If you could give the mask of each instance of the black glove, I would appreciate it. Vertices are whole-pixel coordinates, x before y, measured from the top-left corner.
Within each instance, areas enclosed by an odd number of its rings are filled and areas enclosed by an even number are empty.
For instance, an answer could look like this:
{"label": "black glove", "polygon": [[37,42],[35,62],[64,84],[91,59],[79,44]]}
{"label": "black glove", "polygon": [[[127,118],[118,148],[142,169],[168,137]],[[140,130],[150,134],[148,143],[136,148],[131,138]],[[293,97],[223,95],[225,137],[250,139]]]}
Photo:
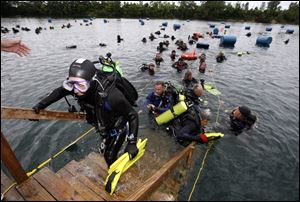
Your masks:
{"label": "black glove", "polygon": [[36,112],[34,113],[39,114],[40,110],[41,109],[42,109],[38,103],[37,105],[35,105],[32,109]]}
{"label": "black glove", "polygon": [[124,151],[129,153],[130,160],[134,158],[138,153],[138,148],[136,147],[136,143],[128,143],[125,149],[126,150]]}
{"label": "black glove", "polygon": [[[33,108],[32,108],[36,114],[39,114],[41,108],[42,109],[43,109],[40,104],[35,105]],[[29,121],[39,121],[39,119],[29,119]]]}

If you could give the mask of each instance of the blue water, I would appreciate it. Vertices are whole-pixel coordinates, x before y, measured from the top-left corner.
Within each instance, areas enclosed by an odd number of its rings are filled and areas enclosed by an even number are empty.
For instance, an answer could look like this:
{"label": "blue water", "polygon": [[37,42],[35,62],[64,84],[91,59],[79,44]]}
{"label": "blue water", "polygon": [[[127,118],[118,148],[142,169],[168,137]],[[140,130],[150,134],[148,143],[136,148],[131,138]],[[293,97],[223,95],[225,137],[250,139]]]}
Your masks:
{"label": "blue water", "polygon": [[[219,39],[204,38],[200,40],[211,44],[208,50],[196,49],[197,53],[205,52],[207,57],[207,69],[205,75],[198,73],[199,61],[187,62],[195,78],[202,78],[215,84],[222,93],[219,98],[206,93],[205,98],[213,113],[212,119],[208,126],[208,131],[224,132],[225,137],[214,142],[205,160],[203,169],[192,196],[191,200],[299,200],[299,26],[287,25],[282,29],[279,24],[243,23],[230,23],[232,27],[226,33],[238,37],[234,48],[219,48]],[[20,37],[31,49],[30,55],[22,58],[15,54],[1,52],[1,105],[30,108],[54,88],[58,87],[67,76],[69,65],[77,58],[97,59],[99,55],[110,51],[115,59],[119,60],[125,75],[137,88],[139,95],[138,103],[142,103],[149,92],[153,89],[153,85],[156,80],[172,81],[178,84],[185,73],[177,73],[171,66],[172,62],[169,55],[174,48],[179,56],[182,52],[176,49],[174,42],[179,38],[187,42],[188,36],[195,32],[205,33],[212,30],[206,21],[192,21],[168,20],[168,26],[156,40],[142,43],[141,39],[160,29],[159,25],[166,20],[145,20],[145,25],[141,26],[137,19],[111,19],[108,24],[96,18],[91,26],[79,25],[82,21],[70,19],[54,19],[51,25],[46,19],[24,18],[1,18],[1,25],[10,29],[18,24],[29,27],[31,32],[1,34],[1,38]],[[84,122],[50,121],[31,122],[26,120],[1,120],[1,129],[25,170],[29,171],[68,144],[91,127]],[[182,148],[170,137],[149,125],[147,116],[141,113],[139,136],[149,138],[149,150],[154,153],[153,161],[166,160]],[[247,105],[258,115],[258,121],[255,128],[238,136],[233,135],[228,128],[229,112],[238,105]],[[65,153],[49,164],[56,171],[72,159],[79,160],[92,151],[98,151],[99,137],[94,133],[81,140],[75,151]],[[164,61],[153,76],[140,72],[138,66],[145,62],[153,62],[159,41],[167,40],[161,37],[165,34],[174,35],[176,40],[170,42],[169,49],[161,54]],[[179,192],[178,201],[188,199],[208,145],[197,145],[193,163],[186,183]],[[273,40],[269,48],[255,47],[256,38],[261,35],[272,36]],[[63,99],[47,108],[53,110],[67,110],[67,105]],[[228,59],[223,64],[216,63],[215,57],[220,50],[223,50]],[[244,30],[245,25],[250,25],[252,36],[248,38],[244,35],[250,30]],[[38,35],[34,33],[34,29],[40,26],[46,29]],[[292,28],[296,31],[291,35],[284,34],[285,28]],[[182,24],[181,28],[175,32],[172,28],[174,23]],[[235,54],[239,51],[248,51],[251,53],[239,57]],[[70,29],[60,29],[69,22],[73,25]],[[78,49],[66,49],[65,46],[76,44]],[[125,40],[117,44],[117,35],[121,35]],[[193,51],[196,45],[188,45],[189,51]],[[223,25],[219,22],[213,22],[220,29]],[[272,32],[265,32],[265,28],[271,26]],[[108,47],[100,47],[98,43],[106,43]],[[283,44],[285,39],[290,39],[289,44]],[[54,31],[49,29],[50,25],[55,27]],[[69,97],[71,104],[76,102]]]}

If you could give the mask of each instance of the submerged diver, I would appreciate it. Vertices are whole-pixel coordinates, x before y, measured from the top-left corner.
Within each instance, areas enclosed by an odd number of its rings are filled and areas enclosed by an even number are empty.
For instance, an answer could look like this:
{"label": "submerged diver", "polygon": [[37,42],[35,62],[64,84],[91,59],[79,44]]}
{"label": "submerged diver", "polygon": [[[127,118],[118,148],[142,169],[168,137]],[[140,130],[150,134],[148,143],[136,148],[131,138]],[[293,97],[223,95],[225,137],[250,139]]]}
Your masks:
{"label": "submerged diver", "polygon": [[192,89],[194,84],[196,84],[199,82],[193,77],[192,72],[191,70],[187,70],[185,74],[184,79],[183,78],[182,83],[185,89]]}
{"label": "submerged diver", "polygon": [[146,71],[147,69],[149,74],[150,75],[154,75],[155,73],[155,65],[153,63],[147,64],[144,63],[139,67],[142,72]]}
{"label": "submerged diver", "polygon": [[257,119],[256,115],[252,113],[250,109],[248,107],[244,106],[241,106],[236,108],[231,112],[230,117],[230,121],[231,128],[235,133],[235,135],[237,135],[241,133],[245,130],[250,130],[254,125]]}
{"label": "submerged diver", "polygon": [[227,59],[224,54],[223,51],[220,51],[216,58],[216,60],[218,63],[222,63],[224,60],[228,60]]}
{"label": "submerged diver", "polygon": [[[109,81],[113,76],[112,80],[120,82],[124,80],[123,87],[125,82],[123,77],[122,77],[115,71],[104,74],[103,71],[97,70],[92,62],[86,59],[81,58],[76,60],[70,65],[68,78],[63,83],[63,85],[55,89],[46,97],[33,107],[36,113],[68,95],[72,95],[77,101],[81,108],[81,111],[85,111],[87,122],[95,127],[102,137],[103,139],[101,146],[104,152],[104,157],[108,165],[111,165],[117,158],[118,153],[127,135],[127,145],[125,151],[129,153],[130,159],[134,158],[138,154],[138,149],[136,145],[138,129],[138,116],[126,94],[122,91],[117,82],[110,85]],[[125,126],[129,124],[129,129]]]}
{"label": "submerged diver", "polygon": [[219,134],[214,135],[210,135],[206,134],[204,129],[210,119],[211,113],[209,109],[201,109],[197,106],[194,105],[188,109],[188,111],[178,117],[167,129],[173,135],[176,137],[178,142],[184,145],[192,141],[195,141],[199,143],[206,143],[210,140],[217,139],[221,137]]}
{"label": "submerged diver", "polygon": [[159,66],[161,62],[165,61],[162,59],[164,58],[162,58],[160,53],[157,53],[154,59],[155,62],[157,66]]}
{"label": "submerged diver", "polygon": [[179,58],[177,62],[176,60],[176,62],[172,64],[172,67],[176,69],[178,73],[180,73],[185,69],[187,69],[188,65],[182,58]]}

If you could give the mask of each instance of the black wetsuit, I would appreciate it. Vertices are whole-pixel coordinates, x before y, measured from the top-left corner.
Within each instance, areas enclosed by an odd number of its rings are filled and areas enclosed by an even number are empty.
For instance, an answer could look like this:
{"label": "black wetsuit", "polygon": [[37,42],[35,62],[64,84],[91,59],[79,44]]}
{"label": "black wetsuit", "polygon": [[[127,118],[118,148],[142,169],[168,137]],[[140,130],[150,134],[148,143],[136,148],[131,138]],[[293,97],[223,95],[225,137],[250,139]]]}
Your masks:
{"label": "black wetsuit", "polygon": [[174,130],[175,128],[174,132],[178,141],[195,141],[203,143],[199,136],[199,134],[204,132],[204,131],[200,124],[199,110],[198,108],[197,110],[197,106],[192,106],[194,107],[189,108],[187,112],[180,116],[178,118],[173,124]]}
{"label": "black wetsuit", "polygon": [[[99,94],[97,89],[98,83],[94,80],[90,82],[90,87],[86,93],[82,96],[76,96],[73,91],[69,91],[61,87],[54,90],[45,98],[41,101],[37,105],[39,109],[43,109],[55,102],[68,95],[73,95],[77,100],[82,110],[86,111],[87,115],[87,121],[94,126],[98,127],[97,122],[100,122],[102,127],[105,127],[105,133],[104,138],[107,138],[107,136],[111,131],[117,129],[123,132],[126,130],[123,130],[127,122],[129,123],[129,135],[133,137],[131,141],[137,141],[138,125],[138,115],[132,106],[127,100],[121,91],[117,88],[112,88],[108,94],[106,98],[101,98]],[[119,141],[118,145],[114,148],[109,148],[110,141],[106,142],[107,146],[107,152],[114,153],[109,155],[105,155],[105,159],[109,165],[114,162],[117,158],[117,154],[126,136],[125,132],[124,134],[120,134],[123,141]],[[108,151],[109,150],[114,150],[112,151]],[[112,138],[108,138],[110,140]]]}
{"label": "black wetsuit", "polygon": [[256,120],[256,116],[252,115],[248,115],[250,116],[244,120],[240,120],[234,117],[234,114],[233,114],[235,110],[233,110],[230,115],[230,122],[231,130],[234,131],[235,135],[237,135],[241,133],[245,130],[247,130],[251,129],[252,125],[254,124]]}
{"label": "black wetsuit", "polygon": [[183,83],[184,88],[188,89],[192,89],[194,84],[197,84],[199,82],[194,78],[191,79],[193,80],[184,79],[182,83]]}

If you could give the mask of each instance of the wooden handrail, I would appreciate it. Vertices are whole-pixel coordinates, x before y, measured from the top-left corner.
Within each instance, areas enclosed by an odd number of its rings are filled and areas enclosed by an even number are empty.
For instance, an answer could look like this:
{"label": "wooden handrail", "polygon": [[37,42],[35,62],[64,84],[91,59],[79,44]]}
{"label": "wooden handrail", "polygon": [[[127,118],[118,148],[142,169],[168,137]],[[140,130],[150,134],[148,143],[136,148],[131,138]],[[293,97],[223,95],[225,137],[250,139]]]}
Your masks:
{"label": "wooden handrail", "polygon": [[[195,143],[197,142],[193,142],[183,150],[175,155],[175,156],[160,168],[156,173],[146,180],[144,184],[136,191],[125,200],[126,201],[141,201],[146,199],[159,186],[165,177],[169,174],[171,170],[173,170],[178,163],[182,158],[188,156],[186,157],[191,158],[191,152],[193,152]],[[192,161],[189,158],[188,162]]]}
{"label": "wooden handrail", "polygon": [[74,113],[58,111],[56,111],[40,110],[39,114],[36,114],[33,109],[23,108],[9,107],[5,106],[1,106],[1,119],[30,119],[49,120],[85,120],[86,115],[82,113],[77,113],[79,112]]}
{"label": "wooden handrail", "polygon": [[11,174],[14,178],[18,184],[19,184],[26,180],[28,177],[26,174],[26,173],[17,159],[14,153],[8,143],[2,132],[1,133],[1,159],[2,161],[8,169]]}
{"label": "wooden handrail", "polygon": [[[55,111],[40,110],[39,114],[36,114],[33,109],[1,106],[1,119],[27,119],[50,120],[85,120],[86,115],[82,113],[75,113]],[[17,159],[15,155],[7,141],[1,130],[1,159],[11,174],[17,182],[19,184],[26,180],[28,177],[26,173]]]}

